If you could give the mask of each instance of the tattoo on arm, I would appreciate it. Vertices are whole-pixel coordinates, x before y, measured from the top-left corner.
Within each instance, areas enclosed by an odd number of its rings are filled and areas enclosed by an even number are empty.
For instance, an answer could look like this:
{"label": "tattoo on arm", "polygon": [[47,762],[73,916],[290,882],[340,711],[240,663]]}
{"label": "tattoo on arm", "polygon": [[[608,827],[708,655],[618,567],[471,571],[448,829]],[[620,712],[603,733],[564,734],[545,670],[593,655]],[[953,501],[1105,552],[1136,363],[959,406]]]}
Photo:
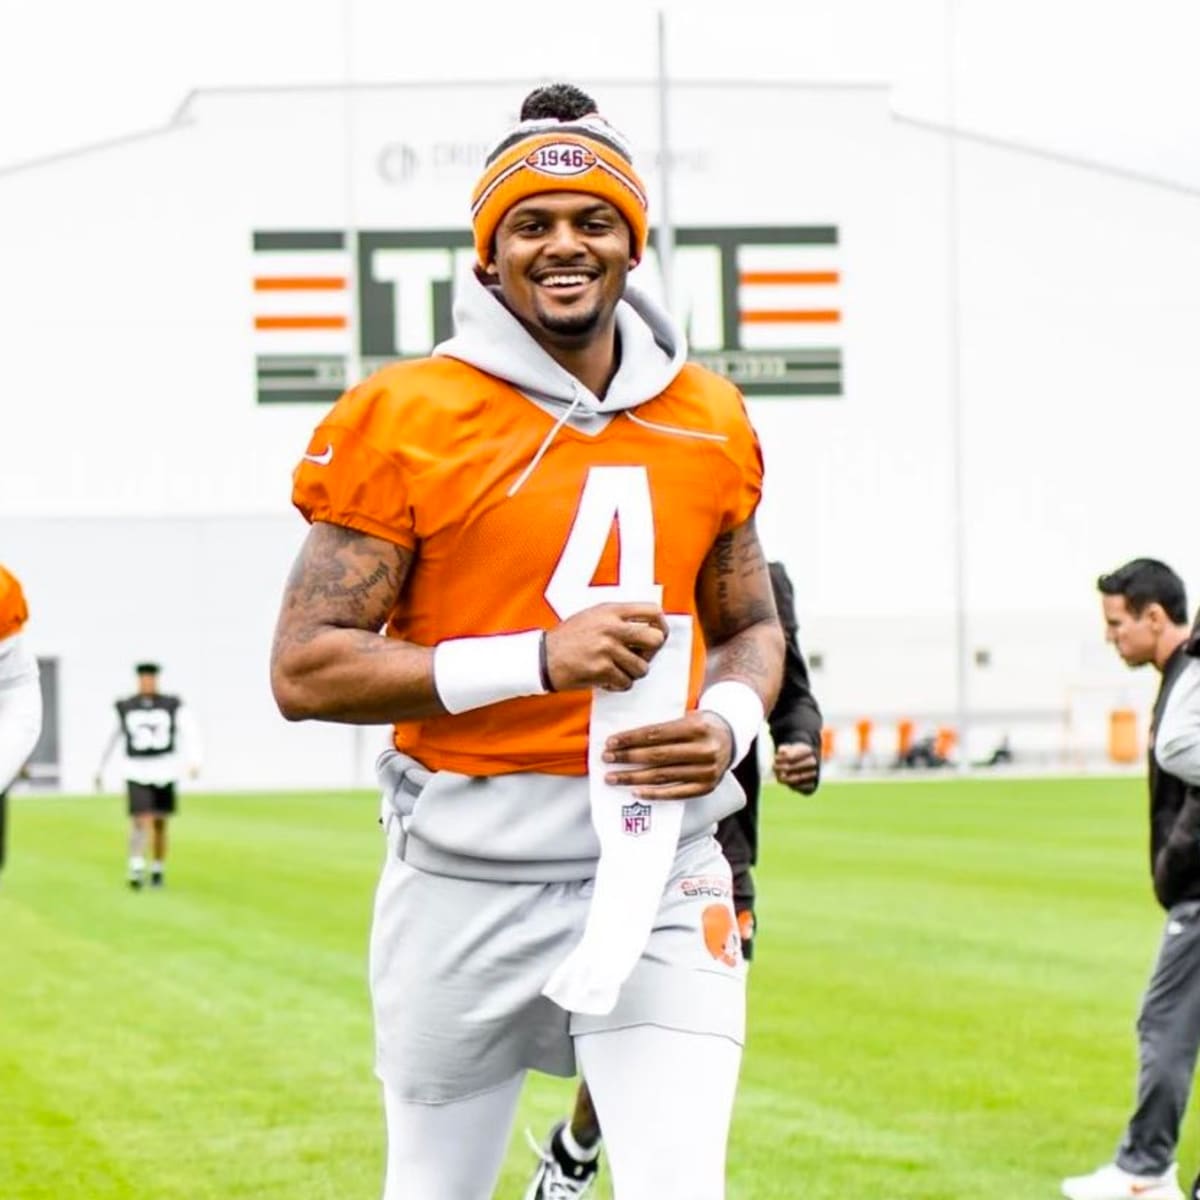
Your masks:
{"label": "tattoo on arm", "polygon": [[377,633],[385,623],[401,591],[413,557],[411,551],[390,542],[334,525],[320,523],[313,525],[291,571],[285,589],[276,638],[277,648],[285,643],[302,644],[312,640],[331,627]]}
{"label": "tattoo on arm", "polygon": [[768,567],[752,520],[718,537],[703,568],[697,591],[698,610],[710,654],[710,677],[737,677],[751,683],[769,705],[777,692],[782,673],[783,639],[776,612]]}
{"label": "tattoo on arm", "polygon": [[706,637],[710,644],[721,643],[753,624],[777,619],[768,568],[752,520],[718,537],[703,568],[698,593],[699,609]]}

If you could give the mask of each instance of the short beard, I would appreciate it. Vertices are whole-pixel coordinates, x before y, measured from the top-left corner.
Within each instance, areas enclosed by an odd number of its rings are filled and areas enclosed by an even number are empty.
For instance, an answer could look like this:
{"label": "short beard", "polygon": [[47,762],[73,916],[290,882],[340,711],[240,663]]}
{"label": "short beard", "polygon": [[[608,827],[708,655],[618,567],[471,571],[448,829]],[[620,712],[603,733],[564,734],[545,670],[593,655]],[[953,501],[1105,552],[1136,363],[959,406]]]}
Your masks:
{"label": "short beard", "polygon": [[551,316],[540,310],[537,313],[538,323],[543,330],[549,333],[572,340],[583,338],[593,333],[599,324],[601,317],[601,306],[596,306],[590,312],[565,316]]}

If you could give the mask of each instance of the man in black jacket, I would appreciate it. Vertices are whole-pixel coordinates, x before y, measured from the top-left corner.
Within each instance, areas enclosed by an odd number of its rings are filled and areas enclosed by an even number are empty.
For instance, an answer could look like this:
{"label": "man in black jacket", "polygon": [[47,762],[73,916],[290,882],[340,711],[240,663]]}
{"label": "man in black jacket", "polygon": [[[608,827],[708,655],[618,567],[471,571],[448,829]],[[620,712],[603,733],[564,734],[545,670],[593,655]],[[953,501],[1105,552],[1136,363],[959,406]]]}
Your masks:
{"label": "man in black jacket", "polygon": [[[778,781],[803,794],[813,794],[819,782],[822,716],[810,686],[807,666],[797,641],[798,626],[792,584],[782,563],[772,562],[768,564],[776,608],[785,637],[786,653],[781,691],[766,721],[775,747],[773,771]],[[553,1128],[544,1147],[534,1146],[540,1160],[524,1200],[571,1200],[588,1195],[596,1181],[601,1139],[599,1122],[586,1083],[580,1083],[570,1121],[561,1121]],[[753,867],[757,861],[759,792],[761,785],[757,740],[733,771],[746,796],[746,806],[717,824],[717,836],[732,872],[733,897],[744,959],[752,959],[755,924]]]}
{"label": "man in black jacket", "polygon": [[1200,805],[1186,781],[1161,769],[1154,755],[1155,736],[1176,684],[1188,661],[1186,646],[1190,635],[1184,585],[1174,571],[1155,559],[1136,559],[1098,580],[1108,639],[1131,668],[1152,663],[1163,677],[1154,710],[1149,760],[1150,820],[1150,866],[1156,897],[1167,913],[1164,935],[1138,1017],[1139,1063],[1136,1106],[1113,1161],[1088,1175],[1064,1179],[1061,1192],[1072,1200],[1184,1200],[1177,1182],[1175,1152],[1200,1044],[1200,859],[1195,852],[1200,825]]}
{"label": "man in black jacket", "polygon": [[[786,652],[783,681],[779,696],[767,719],[775,751],[773,770],[778,781],[805,795],[815,793],[819,780],[822,716],[811,689],[806,662],[798,646],[798,628],[792,584],[781,562],[768,564],[776,607],[785,636]],[[757,863],[759,794],[761,789],[759,758],[756,744],[733,771],[746,796],[746,807],[718,823],[717,836],[733,872],[734,906],[738,918],[744,958],[752,959],[755,924],[753,866]]]}
{"label": "man in black jacket", "polygon": [[[1189,640],[1184,647],[1188,660],[1180,671],[1158,724],[1154,744],[1154,754],[1160,769],[1181,779],[1188,785],[1187,796],[1160,858],[1168,878],[1200,877],[1200,612],[1198,610]],[[1189,1200],[1200,1200],[1200,1174],[1197,1174],[1188,1193]]]}

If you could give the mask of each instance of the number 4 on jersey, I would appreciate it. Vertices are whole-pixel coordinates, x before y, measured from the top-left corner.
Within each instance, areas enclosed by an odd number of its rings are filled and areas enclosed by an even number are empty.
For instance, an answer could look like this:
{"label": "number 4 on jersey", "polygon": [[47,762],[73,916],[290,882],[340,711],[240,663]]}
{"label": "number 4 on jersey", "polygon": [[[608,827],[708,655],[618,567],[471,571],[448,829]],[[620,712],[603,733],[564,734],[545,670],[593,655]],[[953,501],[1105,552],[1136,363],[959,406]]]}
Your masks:
{"label": "number 4 on jersey", "polygon": [[[561,621],[589,607],[606,602],[645,602],[662,604],[662,586],[654,582],[655,532],[652,502],[647,470],[641,466],[610,466],[590,468],[572,526],[544,597]],[[618,583],[598,586],[592,582],[615,522],[619,540]]]}

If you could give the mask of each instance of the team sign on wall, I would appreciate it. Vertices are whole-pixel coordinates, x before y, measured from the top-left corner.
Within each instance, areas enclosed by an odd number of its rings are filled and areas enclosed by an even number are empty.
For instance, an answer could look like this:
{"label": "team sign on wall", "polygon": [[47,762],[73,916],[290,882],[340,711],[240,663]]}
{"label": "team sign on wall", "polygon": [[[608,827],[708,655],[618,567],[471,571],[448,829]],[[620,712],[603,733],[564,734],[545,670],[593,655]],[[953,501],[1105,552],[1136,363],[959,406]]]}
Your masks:
{"label": "team sign on wall", "polygon": [[[254,332],[258,403],[309,401],[329,405],[345,388],[354,358],[364,374],[393,359],[426,356],[435,344],[451,336],[455,279],[474,265],[471,234],[465,230],[324,230],[256,231],[253,235]],[[749,396],[838,396],[842,395],[841,280],[837,226],[684,227],[675,229],[671,272],[674,313],[684,322],[693,359],[729,378]],[[630,282],[662,299],[663,279],[652,236],[650,250]]]}

